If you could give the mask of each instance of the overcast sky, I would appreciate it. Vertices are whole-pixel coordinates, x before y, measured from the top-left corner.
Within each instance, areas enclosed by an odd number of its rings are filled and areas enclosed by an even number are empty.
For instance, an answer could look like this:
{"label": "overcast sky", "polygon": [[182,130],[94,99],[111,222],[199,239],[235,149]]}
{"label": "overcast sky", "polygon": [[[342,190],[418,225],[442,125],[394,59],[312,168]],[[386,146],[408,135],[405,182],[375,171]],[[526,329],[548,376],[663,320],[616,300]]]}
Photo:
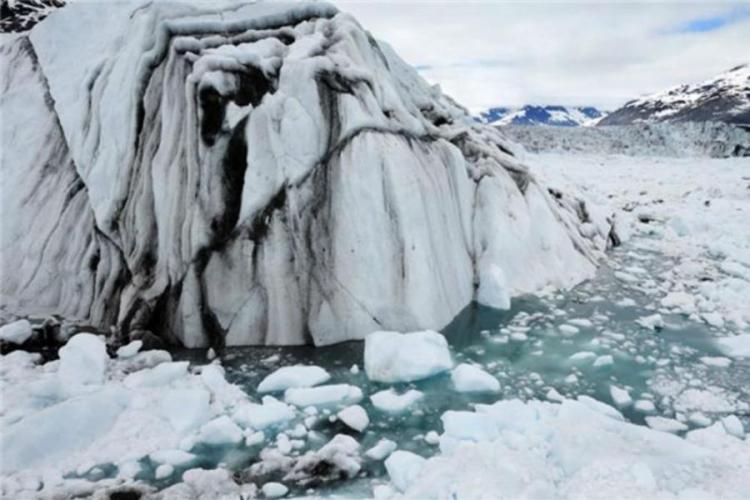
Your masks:
{"label": "overcast sky", "polygon": [[611,110],[635,97],[681,83],[700,81],[742,63],[750,62],[750,2],[592,2],[486,1],[482,2],[414,1],[400,2],[335,0],[341,10],[351,12],[376,38],[389,42],[405,60],[416,67],[428,81],[441,84],[444,91],[475,111],[498,105],[546,104],[589,105]]}

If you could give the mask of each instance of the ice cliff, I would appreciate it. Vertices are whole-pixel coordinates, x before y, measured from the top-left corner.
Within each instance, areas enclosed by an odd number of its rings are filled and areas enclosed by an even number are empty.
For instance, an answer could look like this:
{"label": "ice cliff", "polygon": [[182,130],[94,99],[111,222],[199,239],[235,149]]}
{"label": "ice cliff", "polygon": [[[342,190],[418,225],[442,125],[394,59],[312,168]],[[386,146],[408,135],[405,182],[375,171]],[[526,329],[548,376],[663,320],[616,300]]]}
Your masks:
{"label": "ice cliff", "polygon": [[547,189],[514,157],[514,146],[492,127],[473,123],[466,111],[422,79],[385,44],[378,42],[351,17],[324,3],[280,4],[96,3],[82,2],[60,8],[28,32],[2,45],[2,167],[1,316],[54,316],[104,329],[114,326],[120,336],[143,328],[187,347],[258,344],[325,344],[362,337],[373,330],[441,328],[478,295],[488,305],[507,306],[507,297],[549,286],[568,286],[591,273],[609,238],[610,223],[575,195]]}

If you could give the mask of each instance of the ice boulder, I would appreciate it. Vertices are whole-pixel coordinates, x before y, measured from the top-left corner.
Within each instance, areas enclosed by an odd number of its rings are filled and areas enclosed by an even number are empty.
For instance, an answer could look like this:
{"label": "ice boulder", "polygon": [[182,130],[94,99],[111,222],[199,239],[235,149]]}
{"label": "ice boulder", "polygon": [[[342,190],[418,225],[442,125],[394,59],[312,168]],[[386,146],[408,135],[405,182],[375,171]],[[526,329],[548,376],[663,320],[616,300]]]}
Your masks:
{"label": "ice boulder", "polygon": [[453,369],[451,376],[453,384],[456,390],[460,392],[498,392],[500,389],[500,384],[497,379],[482,369],[474,365],[463,363]]}
{"label": "ice boulder", "polygon": [[750,334],[742,334],[734,336],[720,338],[717,342],[722,352],[728,356],[736,358],[750,358]]}
{"label": "ice boulder", "polygon": [[397,444],[393,441],[386,439],[380,439],[374,446],[366,451],[365,454],[367,457],[373,460],[380,461],[388,457],[391,453],[397,449]]}
{"label": "ice boulder", "polygon": [[243,404],[236,408],[232,416],[233,420],[243,427],[248,427],[257,430],[262,430],[272,426],[279,426],[293,419],[295,415],[294,409],[288,405],[270,396],[265,396],[262,401],[262,404],[250,403]]}
{"label": "ice boulder", "polygon": [[71,337],[65,345],[59,349],[60,364],[58,373],[62,383],[73,385],[100,384],[103,382],[108,359],[105,343],[99,336],[87,333],[80,333]]}
{"label": "ice boulder", "polygon": [[31,337],[33,333],[31,325],[28,320],[23,319],[2,326],[0,329],[0,340],[16,344],[22,344]]}
{"label": "ice boulder", "polygon": [[554,286],[569,286],[591,275],[605,248],[611,224],[595,217],[575,191],[553,192],[522,163],[517,147],[494,127],[474,122],[467,110],[427,82],[386,44],[379,42],[351,16],[324,2],[220,2],[208,8],[199,0],[173,2],[70,2],[26,33],[9,39],[2,47],[2,130],[3,213],[0,306],[14,316],[57,315],[106,330],[115,325],[122,333],[151,328],[160,339],[185,346],[329,344],[363,337],[371,331],[441,329],[475,298],[494,307],[506,307],[511,296]]}
{"label": "ice boulder", "polygon": [[659,416],[646,416],[645,420],[648,426],[653,429],[659,431],[672,433],[676,433],[684,431],[688,429],[688,426],[683,423],[673,419]]}
{"label": "ice boulder", "polygon": [[289,490],[286,486],[280,483],[276,482],[268,482],[262,486],[261,490],[263,494],[264,498],[279,498],[285,496]]}
{"label": "ice boulder", "polygon": [[284,479],[298,482],[321,481],[339,480],[345,478],[354,478],[361,469],[361,458],[359,454],[359,444],[353,437],[343,434],[337,434],[326,444],[316,451],[309,451],[303,455],[286,475]]}
{"label": "ice boulder", "polygon": [[510,309],[511,303],[511,291],[504,273],[500,267],[494,263],[490,263],[482,275],[477,292],[476,301],[482,305],[498,309],[505,310]]}
{"label": "ice boulder", "polygon": [[187,375],[189,362],[183,361],[181,362],[167,362],[159,364],[155,367],[138,371],[130,374],[125,378],[123,382],[126,387],[134,388],[143,387],[156,387],[166,385]]}
{"label": "ice boulder", "polygon": [[385,461],[385,466],[390,478],[391,482],[396,489],[404,493],[417,478],[426,460],[420,456],[408,451],[399,450],[392,453]]}
{"label": "ice boulder", "polygon": [[369,424],[369,418],[365,410],[359,405],[353,405],[348,407],[347,407],[338,412],[337,416],[345,425],[361,433]]}
{"label": "ice boulder", "polygon": [[281,367],[264,378],[259,385],[257,389],[259,393],[284,391],[289,388],[310,387],[327,382],[330,378],[328,372],[322,368],[317,366],[309,366],[297,365],[291,366]]}
{"label": "ice boulder", "polygon": [[171,389],[166,391],[161,398],[158,413],[171,424],[174,430],[181,434],[195,429],[200,426],[210,418],[210,405],[209,407],[210,396],[209,392],[203,389]]}
{"label": "ice boulder", "polygon": [[398,394],[394,389],[387,389],[376,393],[370,396],[371,402],[378,410],[389,413],[402,413],[424,397],[424,394],[420,391],[411,389],[402,394]]}
{"label": "ice boulder", "polygon": [[408,382],[427,378],[448,370],[452,368],[453,364],[447,341],[440,333],[433,331],[423,331],[408,333],[403,333],[388,331],[378,331],[370,334],[365,338],[365,348],[364,357],[365,371],[369,380],[387,383]]}
{"label": "ice boulder", "polygon": [[56,462],[92,445],[111,428],[119,415],[128,406],[130,399],[124,389],[108,387],[100,391],[69,399],[32,414],[9,426],[3,428],[0,444],[2,451],[3,473],[45,465],[54,466]]}
{"label": "ice boulder", "polygon": [[226,415],[222,415],[202,425],[199,434],[198,441],[210,445],[230,445],[240,443],[243,439],[243,434],[241,429]]}
{"label": "ice boulder", "polygon": [[285,401],[298,407],[317,406],[326,406],[338,404],[349,404],[359,402],[362,398],[362,391],[357,387],[346,384],[336,384],[305,388],[292,388],[285,391]]}
{"label": "ice boulder", "polygon": [[143,341],[139,340],[134,340],[129,343],[118,348],[116,352],[118,358],[122,359],[126,359],[131,358],[137,354],[143,345]]}
{"label": "ice boulder", "polygon": [[149,459],[155,463],[166,464],[173,466],[183,466],[195,460],[196,456],[183,450],[175,449],[167,449],[161,450],[149,454]]}

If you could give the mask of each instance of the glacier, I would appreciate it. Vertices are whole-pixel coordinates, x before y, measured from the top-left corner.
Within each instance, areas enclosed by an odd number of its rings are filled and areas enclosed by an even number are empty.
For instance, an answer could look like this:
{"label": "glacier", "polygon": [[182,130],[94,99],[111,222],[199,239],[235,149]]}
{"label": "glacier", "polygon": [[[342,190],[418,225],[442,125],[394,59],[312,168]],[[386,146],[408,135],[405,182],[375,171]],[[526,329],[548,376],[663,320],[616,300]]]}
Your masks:
{"label": "glacier", "polygon": [[384,43],[377,41],[352,18],[326,3],[239,3],[77,2],[53,12],[28,33],[4,39],[2,101],[2,199],[0,316],[4,319],[51,317],[115,334],[123,343],[145,329],[169,342],[189,347],[252,345],[332,344],[379,330],[405,331],[443,328],[483,289],[495,303],[548,286],[567,287],[592,274],[611,237],[611,221],[574,192],[550,192],[519,159],[516,146],[494,128],[473,122],[467,111],[422,79]]}

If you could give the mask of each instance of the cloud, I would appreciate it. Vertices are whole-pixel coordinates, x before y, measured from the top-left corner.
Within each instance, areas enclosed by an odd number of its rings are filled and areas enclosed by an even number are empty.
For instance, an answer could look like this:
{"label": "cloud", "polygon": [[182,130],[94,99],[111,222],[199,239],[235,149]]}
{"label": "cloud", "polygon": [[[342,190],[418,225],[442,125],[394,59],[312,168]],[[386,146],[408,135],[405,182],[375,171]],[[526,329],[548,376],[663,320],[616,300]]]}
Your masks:
{"label": "cloud", "polygon": [[[475,111],[498,105],[548,104],[589,105],[612,109],[637,96],[682,83],[702,80],[749,60],[750,17],[736,14],[746,8],[739,4],[718,3],[620,2],[434,2],[356,2],[338,1],[337,6],[355,16],[375,37],[386,41],[430,82],[440,84],[444,91]],[[712,30],[679,29],[693,22],[719,17],[731,19]]]}

